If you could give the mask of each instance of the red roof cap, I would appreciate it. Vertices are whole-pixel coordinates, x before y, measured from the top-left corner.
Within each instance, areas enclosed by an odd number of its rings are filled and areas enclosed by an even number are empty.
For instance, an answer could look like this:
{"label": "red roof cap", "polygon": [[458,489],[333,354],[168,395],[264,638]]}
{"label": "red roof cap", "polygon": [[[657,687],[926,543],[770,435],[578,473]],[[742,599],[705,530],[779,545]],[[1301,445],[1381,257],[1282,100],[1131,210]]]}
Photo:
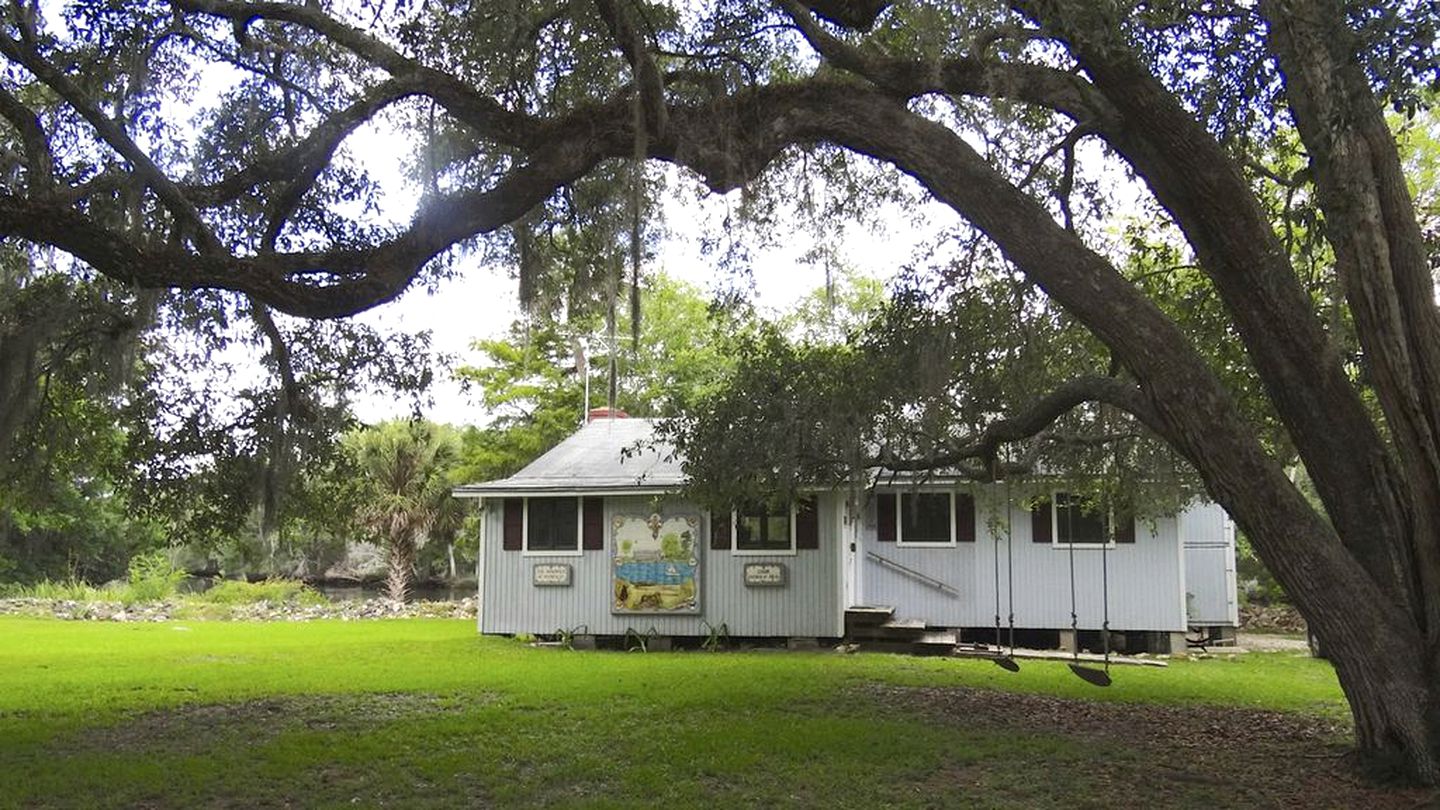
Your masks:
{"label": "red roof cap", "polygon": [[616,419],[629,418],[628,413],[617,408],[612,410],[610,407],[599,407],[588,410],[587,421],[592,421],[598,419]]}

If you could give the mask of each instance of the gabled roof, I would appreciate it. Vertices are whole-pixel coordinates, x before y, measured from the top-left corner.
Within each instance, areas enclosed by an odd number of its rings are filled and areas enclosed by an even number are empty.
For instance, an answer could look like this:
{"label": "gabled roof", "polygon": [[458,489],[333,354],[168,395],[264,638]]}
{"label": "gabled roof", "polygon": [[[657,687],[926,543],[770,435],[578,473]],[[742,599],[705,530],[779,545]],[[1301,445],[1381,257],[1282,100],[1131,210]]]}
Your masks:
{"label": "gabled roof", "polygon": [[512,495],[605,492],[663,492],[678,490],[684,481],[681,463],[670,446],[654,442],[655,420],[636,418],[605,418],[593,420],[510,478],[456,487],[454,494],[459,497],[485,497]]}

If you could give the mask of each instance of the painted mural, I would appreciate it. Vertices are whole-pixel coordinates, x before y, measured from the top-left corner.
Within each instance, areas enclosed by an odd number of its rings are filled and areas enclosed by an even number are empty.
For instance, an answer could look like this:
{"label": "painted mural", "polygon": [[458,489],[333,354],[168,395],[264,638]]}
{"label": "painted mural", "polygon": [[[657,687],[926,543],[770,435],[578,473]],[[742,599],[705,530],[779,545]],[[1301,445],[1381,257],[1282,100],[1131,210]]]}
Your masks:
{"label": "painted mural", "polygon": [[699,514],[667,515],[616,515],[611,523],[613,590],[612,613],[698,613],[698,547],[701,523]]}

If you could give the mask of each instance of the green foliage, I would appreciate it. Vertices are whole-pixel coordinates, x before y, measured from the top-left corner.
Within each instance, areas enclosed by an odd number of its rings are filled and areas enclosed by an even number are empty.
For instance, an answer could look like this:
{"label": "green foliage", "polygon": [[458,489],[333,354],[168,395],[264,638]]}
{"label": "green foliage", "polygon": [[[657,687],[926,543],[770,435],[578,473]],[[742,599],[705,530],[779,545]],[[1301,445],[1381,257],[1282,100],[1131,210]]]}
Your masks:
{"label": "green foliage", "polygon": [[41,580],[31,584],[12,583],[8,584],[0,584],[0,597],[9,598],[27,598],[72,601],[119,601],[120,587],[98,587],[82,581],[72,579],[63,581]]}
{"label": "green foliage", "polygon": [[272,577],[262,582],[249,582],[241,580],[223,580],[193,597],[199,602],[228,606],[268,603],[272,605],[318,605],[328,603],[327,597],[300,581]]}
{"label": "green foliage", "polygon": [[721,386],[659,430],[685,455],[692,496],[715,507],[756,499],[785,503],[804,487],[853,484],[871,470],[947,471],[985,481],[996,475],[1043,474],[1067,478],[1067,487],[1100,502],[1126,501],[1125,507],[1150,514],[1174,511],[1197,487],[1184,468],[1131,417],[1104,405],[1082,405],[1064,414],[1045,430],[977,450],[979,437],[1000,420],[1025,412],[1040,396],[1078,377],[1109,375],[1109,358],[1092,337],[1022,280],[998,271],[972,271],[966,281],[925,291],[914,281],[881,306],[872,294],[857,297],[867,314],[840,340],[820,340],[790,324],[764,325],[731,341],[735,364]]}
{"label": "green foliage", "polygon": [[590,376],[590,408],[607,403],[608,364],[613,353],[616,369],[616,405],[633,416],[667,416],[708,397],[731,364],[723,315],[713,314],[707,301],[695,287],[658,274],[646,280],[642,297],[643,319],[639,343],[628,341],[629,322],[622,317],[616,326],[617,349],[609,350],[602,317],[576,317],[563,324],[551,319],[514,324],[507,340],[477,340],[473,347],[486,357],[483,363],[457,369],[457,378],[480,393],[480,402],[493,419],[485,428],[467,428],[462,435],[462,460],[455,477],[462,481],[490,480],[511,475],[574,431],[581,422],[585,383],[582,372]]}
{"label": "green foliage", "polygon": [[186,572],[176,569],[169,555],[162,550],[134,556],[131,560],[128,569],[128,584],[121,594],[121,601],[127,605],[136,603],[161,601],[173,597],[186,577]]}
{"label": "green foliage", "polygon": [[464,525],[463,507],[451,496],[453,467],[456,462],[459,444],[452,429],[447,426],[396,420],[349,433],[343,439],[345,451],[358,474],[360,492],[359,523],[388,550],[388,582],[391,599],[402,600],[407,596],[414,573],[416,549],[441,532],[452,538]]}

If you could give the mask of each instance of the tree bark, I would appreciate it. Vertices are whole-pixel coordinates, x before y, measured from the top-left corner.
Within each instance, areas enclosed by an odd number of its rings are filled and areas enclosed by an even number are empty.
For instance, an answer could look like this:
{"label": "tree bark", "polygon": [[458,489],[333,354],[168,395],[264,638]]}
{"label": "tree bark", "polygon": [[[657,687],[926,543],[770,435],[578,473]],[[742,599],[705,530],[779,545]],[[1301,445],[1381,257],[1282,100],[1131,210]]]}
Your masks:
{"label": "tree bark", "polygon": [[407,532],[398,536],[392,536],[388,545],[387,556],[387,594],[394,602],[404,602],[408,599],[413,581],[415,566],[416,548],[413,537]]}

